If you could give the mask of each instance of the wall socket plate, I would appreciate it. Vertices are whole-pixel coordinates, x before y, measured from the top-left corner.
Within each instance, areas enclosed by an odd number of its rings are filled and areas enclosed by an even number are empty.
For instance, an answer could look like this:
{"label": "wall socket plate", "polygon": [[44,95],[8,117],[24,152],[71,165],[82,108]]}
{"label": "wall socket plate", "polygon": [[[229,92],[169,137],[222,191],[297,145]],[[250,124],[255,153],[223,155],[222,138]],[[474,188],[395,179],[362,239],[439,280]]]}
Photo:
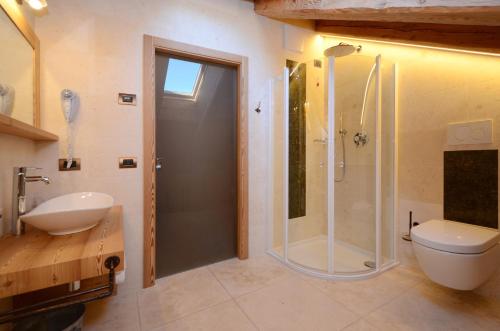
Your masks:
{"label": "wall socket plate", "polygon": [[120,157],[119,160],[119,168],[137,168],[137,158],[135,157]]}
{"label": "wall socket plate", "polygon": [[73,158],[72,161],[71,167],[68,168],[67,166],[68,162],[67,159],[59,159],[58,161],[58,165],[59,171],[72,171],[81,170],[81,162],[80,158]]}

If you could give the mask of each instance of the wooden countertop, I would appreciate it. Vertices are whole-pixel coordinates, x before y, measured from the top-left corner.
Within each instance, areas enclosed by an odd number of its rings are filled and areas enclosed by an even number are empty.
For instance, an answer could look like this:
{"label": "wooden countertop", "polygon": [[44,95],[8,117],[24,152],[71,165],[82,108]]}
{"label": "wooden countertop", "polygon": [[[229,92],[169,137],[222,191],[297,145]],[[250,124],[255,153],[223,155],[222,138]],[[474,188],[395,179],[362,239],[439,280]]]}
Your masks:
{"label": "wooden countertop", "polygon": [[100,276],[107,273],[108,269],[104,268],[104,262],[107,257],[115,255],[120,257],[121,263],[115,270],[120,272],[124,267],[124,246],[123,233],[122,206],[114,206],[100,223],[92,229],[79,233],[61,236],[52,236],[45,232],[37,229],[32,229],[22,236],[18,237],[7,235],[0,238],[0,298],[9,297],[19,294],[85,279]]}

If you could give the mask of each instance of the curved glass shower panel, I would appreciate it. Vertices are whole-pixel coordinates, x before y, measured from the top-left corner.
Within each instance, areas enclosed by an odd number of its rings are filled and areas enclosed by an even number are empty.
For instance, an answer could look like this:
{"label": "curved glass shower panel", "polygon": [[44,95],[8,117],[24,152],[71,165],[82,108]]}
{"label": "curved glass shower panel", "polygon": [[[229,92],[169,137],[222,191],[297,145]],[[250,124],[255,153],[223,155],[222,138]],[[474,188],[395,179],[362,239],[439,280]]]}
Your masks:
{"label": "curved glass shower panel", "polygon": [[381,118],[381,252],[382,266],[390,264],[395,261],[395,243],[396,237],[395,229],[396,199],[396,188],[397,184],[395,175],[396,167],[396,103],[397,66],[393,62],[383,59],[380,70],[382,86],[382,94],[381,107],[382,111]]}
{"label": "curved glass shower panel", "polygon": [[369,277],[375,273],[381,272],[395,263],[395,215],[397,179],[396,150],[396,72],[392,63],[383,60],[380,55],[368,56],[358,47],[340,43],[328,51],[328,57],[302,63],[288,61],[282,77],[272,80],[270,127],[271,148],[269,152],[269,167],[272,177],[269,191],[270,201],[268,246],[271,253],[302,272],[337,279]]}
{"label": "curved glass shower panel", "polygon": [[268,232],[268,248],[274,254],[284,258],[285,247],[284,242],[285,231],[284,216],[284,163],[285,153],[284,146],[285,142],[284,121],[285,115],[284,108],[286,95],[284,87],[284,73],[282,75],[272,78],[270,84],[270,109],[269,116],[271,145],[269,151],[270,154],[268,158],[270,173],[270,180],[268,188],[269,206],[269,217],[270,222]]}
{"label": "curved glass shower panel", "polygon": [[371,271],[375,267],[376,251],[376,112],[376,80],[378,72],[375,57],[356,54],[335,59],[334,63],[335,131],[335,158],[334,208],[333,269],[335,273],[355,273]]}
{"label": "curved glass shower panel", "polygon": [[288,252],[287,256],[288,260],[296,264],[312,269],[324,271],[328,270],[327,195],[327,123],[325,101],[325,79],[324,68],[325,64],[323,58],[302,63],[287,60],[288,76],[288,193]]}

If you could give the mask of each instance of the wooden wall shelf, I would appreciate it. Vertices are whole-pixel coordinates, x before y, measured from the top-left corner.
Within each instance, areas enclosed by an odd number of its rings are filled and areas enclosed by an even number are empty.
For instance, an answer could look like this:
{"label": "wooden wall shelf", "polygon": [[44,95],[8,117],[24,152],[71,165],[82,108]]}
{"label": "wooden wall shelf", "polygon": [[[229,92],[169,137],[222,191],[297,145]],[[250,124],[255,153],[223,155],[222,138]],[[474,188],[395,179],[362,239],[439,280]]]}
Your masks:
{"label": "wooden wall shelf", "polygon": [[36,141],[56,141],[59,139],[57,135],[33,126],[23,122],[10,117],[0,113],[0,133],[26,138]]}
{"label": "wooden wall shelf", "polygon": [[118,272],[124,269],[124,249],[122,211],[122,206],[114,206],[103,220],[93,229],[75,234],[60,236],[52,236],[41,230],[33,229],[28,230],[26,234],[16,237],[8,234],[0,239],[0,298],[9,297],[20,294],[86,279],[102,276],[108,272],[104,265],[106,258],[112,256],[118,256],[122,262],[114,271]]}

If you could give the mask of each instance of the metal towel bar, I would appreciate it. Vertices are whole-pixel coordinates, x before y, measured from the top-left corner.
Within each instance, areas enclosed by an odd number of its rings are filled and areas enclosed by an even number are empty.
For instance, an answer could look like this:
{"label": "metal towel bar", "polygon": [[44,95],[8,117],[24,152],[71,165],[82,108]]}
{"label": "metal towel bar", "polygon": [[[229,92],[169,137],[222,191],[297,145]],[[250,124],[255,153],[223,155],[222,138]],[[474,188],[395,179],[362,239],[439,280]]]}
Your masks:
{"label": "metal towel bar", "polygon": [[73,293],[67,294],[63,296],[47,300],[24,307],[10,310],[6,312],[0,313],[0,324],[12,322],[32,316],[67,307],[75,304],[86,303],[106,298],[113,294],[115,285],[115,269],[120,263],[120,258],[117,256],[111,256],[106,259],[104,265],[109,270],[108,283],[105,285],[101,285],[91,289],[83,290]]}

